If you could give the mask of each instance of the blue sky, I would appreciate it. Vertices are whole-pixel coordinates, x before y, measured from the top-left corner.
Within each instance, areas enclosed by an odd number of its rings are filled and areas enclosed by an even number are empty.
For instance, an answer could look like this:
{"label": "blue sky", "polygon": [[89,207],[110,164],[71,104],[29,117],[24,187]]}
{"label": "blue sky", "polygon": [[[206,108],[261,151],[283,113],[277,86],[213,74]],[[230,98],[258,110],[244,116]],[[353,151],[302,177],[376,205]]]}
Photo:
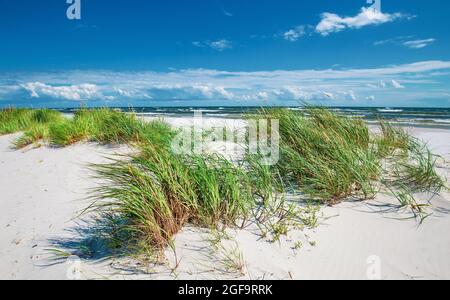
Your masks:
{"label": "blue sky", "polygon": [[96,106],[156,106],[295,105],[303,101],[328,105],[355,106],[403,106],[450,107],[450,17],[450,2],[437,0],[381,0],[381,11],[362,0],[155,0],[81,0],[81,20],[69,20],[66,16],[67,0],[0,0],[0,107],[11,105],[22,106],[76,107],[81,104]]}

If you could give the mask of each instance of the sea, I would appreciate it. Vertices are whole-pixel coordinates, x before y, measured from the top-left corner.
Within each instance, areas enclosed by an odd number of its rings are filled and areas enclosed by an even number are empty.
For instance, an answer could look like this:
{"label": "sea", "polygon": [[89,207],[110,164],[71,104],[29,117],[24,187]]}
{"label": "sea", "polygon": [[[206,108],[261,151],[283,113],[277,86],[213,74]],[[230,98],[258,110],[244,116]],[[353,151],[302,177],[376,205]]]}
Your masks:
{"label": "sea", "polygon": [[[450,128],[450,108],[398,108],[380,107],[376,108],[372,107],[330,107],[330,109],[340,114],[363,119],[370,123],[376,123],[381,119],[387,120],[397,125],[438,128]],[[117,107],[113,109],[125,112],[135,112],[138,116],[161,117],[186,117],[193,116],[195,112],[202,112],[203,118],[241,118],[247,115],[258,111],[262,107],[227,107],[135,107],[131,108]],[[63,113],[72,113],[80,108],[67,108],[65,109],[57,109]],[[304,110],[304,107],[287,107],[287,109],[298,111]]]}

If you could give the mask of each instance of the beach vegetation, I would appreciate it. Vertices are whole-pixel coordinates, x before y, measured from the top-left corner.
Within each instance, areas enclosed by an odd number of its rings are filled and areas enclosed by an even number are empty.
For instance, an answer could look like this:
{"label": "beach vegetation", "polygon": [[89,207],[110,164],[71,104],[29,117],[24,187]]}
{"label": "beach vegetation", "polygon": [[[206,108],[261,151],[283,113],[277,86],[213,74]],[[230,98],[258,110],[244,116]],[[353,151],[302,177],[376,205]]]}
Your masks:
{"label": "beach vegetation", "polygon": [[[340,114],[322,107],[307,106],[301,112],[284,109],[266,109],[248,118],[279,120],[280,160],[276,165],[265,165],[260,154],[247,155],[240,161],[231,161],[218,154],[198,154],[184,155],[173,153],[170,144],[178,132],[162,121],[145,122],[132,113],[124,113],[108,109],[80,109],[70,118],[64,117],[58,112],[50,110],[7,109],[0,112],[0,134],[23,132],[14,144],[18,149],[42,141],[54,146],[62,147],[81,142],[93,142],[101,144],[130,144],[136,151],[130,154],[118,156],[108,163],[91,166],[101,185],[92,192],[93,204],[85,211],[103,216],[110,221],[111,244],[115,250],[155,255],[158,251],[171,246],[174,236],[187,224],[208,228],[244,227],[249,223],[257,224],[263,236],[277,242],[292,229],[316,228],[320,220],[320,204],[333,205],[349,199],[362,201],[372,199],[381,191],[387,192],[399,201],[399,207],[409,207],[416,217],[425,218],[428,204],[419,204],[414,197],[415,192],[438,194],[445,186],[445,182],[436,171],[437,157],[420,141],[412,137],[404,130],[380,120],[379,131],[373,131],[363,120]],[[241,259],[228,257],[229,269],[243,271],[242,263],[230,263]],[[288,194],[300,196],[296,201],[287,201]]]}
{"label": "beach vegetation", "polygon": [[10,134],[19,132],[27,130],[32,127],[43,126],[59,121],[62,117],[60,113],[56,111],[47,109],[41,109],[37,110],[25,109],[8,108],[0,111],[0,135]]}
{"label": "beach vegetation", "polygon": [[283,180],[292,183],[311,199],[316,199],[331,204],[335,204],[349,197],[356,197],[362,199],[373,198],[376,193],[376,189],[374,183],[381,173],[380,163],[371,147],[369,129],[361,120],[339,115],[324,108],[309,107],[302,112],[298,112],[285,109],[269,110],[265,112],[268,118],[274,118],[279,120],[280,128],[280,149],[281,157],[277,167],[277,172],[283,175]]}

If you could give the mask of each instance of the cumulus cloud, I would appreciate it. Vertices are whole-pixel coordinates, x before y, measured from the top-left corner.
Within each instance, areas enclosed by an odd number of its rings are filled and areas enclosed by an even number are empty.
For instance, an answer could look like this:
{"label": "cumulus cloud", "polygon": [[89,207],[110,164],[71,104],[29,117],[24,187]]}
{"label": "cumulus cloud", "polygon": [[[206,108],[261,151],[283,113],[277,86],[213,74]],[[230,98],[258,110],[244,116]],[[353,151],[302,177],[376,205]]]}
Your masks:
{"label": "cumulus cloud", "polygon": [[343,17],[333,13],[323,13],[321,16],[321,20],[317,26],[315,30],[320,34],[324,36],[347,29],[356,29],[367,26],[372,25],[376,25],[391,22],[397,19],[405,17],[405,15],[398,13],[391,14],[387,13],[383,13],[377,9],[362,7],[360,13],[355,16],[347,17]]}
{"label": "cumulus cloud", "polygon": [[4,99],[51,99],[80,101],[113,100],[124,105],[138,101],[160,105],[169,105],[173,101],[194,101],[199,104],[206,101],[215,101],[221,105],[249,105],[267,103],[283,104],[301,101],[314,101],[338,104],[348,104],[354,101],[366,101],[372,99],[400,99],[406,101],[420,96],[417,91],[426,91],[422,96],[429,98],[442,98],[443,92],[450,93],[450,91],[445,83],[449,78],[450,61],[425,61],[416,63],[375,68],[358,69],[283,70],[248,72],[235,72],[204,69],[173,70],[169,72],[124,72],[102,71],[72,71],[47,73],[7,74],[0,74],[0,96]]}
{"label": "cumulus cloud", "polygon": [[225,50],[232,49],[233,47],[233,43],[230,41],[226,39],[222,39],[220,40],[214,41],[194,42],[193,43],[194,46],[199,47],[207,47],[215,50],[221,52]]}
{"label": "cumulus cloud", "polygon": [[91,99],[95,97],[101,97],[98,90],[97,86],[93,84],[69,85],[65,86],[52,86],[44,83],[38,82],[29,82],[22,85],[23,88],[29,92],[31,97],[35,98],[39,98],[42,96],[46,96],[54,98],[59,98],[61,99],[78,101],[83,100],[87,100]]}
{"label": "cumulus cloud", "polygon": [[[136,89],[132,88],[120,87],[114,87],[113,90],[117,93],[119,97],[129,98],[148,99],[152,99],[152,96],[148,95],[146,92],[140,91]],[[111,96],[111,97],[115,98],[112,96]]]}
{"label": "cumulus cloud", "polygon": [[291,29],[283,33],[283,38],[288,41],[293,42],[297,41],[303,36],[307,33],[306,32],[305,26],[298,26],[296,27]]}

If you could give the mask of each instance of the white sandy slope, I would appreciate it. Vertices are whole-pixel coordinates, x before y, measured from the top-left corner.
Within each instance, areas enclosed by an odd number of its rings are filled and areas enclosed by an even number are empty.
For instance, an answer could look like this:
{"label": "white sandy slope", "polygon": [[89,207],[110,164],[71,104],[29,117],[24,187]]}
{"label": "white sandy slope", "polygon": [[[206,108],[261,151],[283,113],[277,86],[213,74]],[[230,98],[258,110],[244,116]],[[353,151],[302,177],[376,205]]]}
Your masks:
{"label": "white sandy slope", "polygon": [[[243,230],[228,230],[230,237],[222,243],[228,251],[214,250],[207,240],[212,237],[205,229],[185,228],[176,238],[176,261],[172,250],[166,250],[168,260],[165,266],[145,265],[132,259],[109,259],[101,251],[82,259],[80,264],[74,259],[54,261],[55,256],[47,249],[57,249],[69,252],[85,253],[84,247],[101,250],[101,245],[96,239],[89,239],[87,232],[79,229],[90,227],[80,221],[78,214],[90,203],[86,199],[90,189],[96,186],[87,167],[89,163],[105,162],[104,156],[123,150],[83,144],[61,149],[43,147],[26,151],[18,151],[10,149],[12,136],[0,137],[0,279],[70,279],[74,278],[91,279],[224,279],[232,278],[253,279],[368,279],[372,277],[386,279],[450,279],[450,196],[445,194],[434,199],[433,215],[420,226],[413,220],[401,220],[397,218],[410,216],[405,212],[388,212],[395,201],[380,195],[374,202],[350,202],[322,209],[324,216],[319,227],[313,231],[292,231],[278,243],[271,243],[259,237],[254,227]],[[416,136],[428,142],[432,149],[447,159],[447,163],[441,163],[440,173],[449,176],[450,142],[450,130],[413,128],[411,132]],[[231,254],[242,254],[243,273],[222,272],[226,267],[224,256]],[[301,242],[303,246],[299,249],[294,249],[297,242]]]}

